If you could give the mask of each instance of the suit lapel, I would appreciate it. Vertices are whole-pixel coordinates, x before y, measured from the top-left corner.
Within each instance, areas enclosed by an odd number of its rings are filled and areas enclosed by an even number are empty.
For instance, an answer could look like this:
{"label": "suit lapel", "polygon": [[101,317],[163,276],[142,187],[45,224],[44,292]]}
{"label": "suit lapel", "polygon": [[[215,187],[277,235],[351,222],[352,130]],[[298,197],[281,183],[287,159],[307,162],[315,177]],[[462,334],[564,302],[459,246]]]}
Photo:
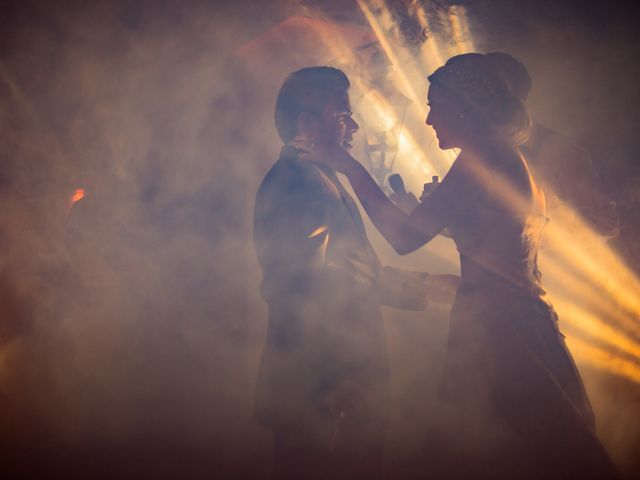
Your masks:
{"label": "suit lapel", "polygon": [[337,189],[340,195],[341,200],[354,224],[359,234],[360,239],[364,247],[371,266],[377,275],[381,267],[381,263],[375,251],[369,242],[363,220],[359,210],[354,200],[344,187],[338,178],[335,172],[325,167],[318,166],[323,174]]}

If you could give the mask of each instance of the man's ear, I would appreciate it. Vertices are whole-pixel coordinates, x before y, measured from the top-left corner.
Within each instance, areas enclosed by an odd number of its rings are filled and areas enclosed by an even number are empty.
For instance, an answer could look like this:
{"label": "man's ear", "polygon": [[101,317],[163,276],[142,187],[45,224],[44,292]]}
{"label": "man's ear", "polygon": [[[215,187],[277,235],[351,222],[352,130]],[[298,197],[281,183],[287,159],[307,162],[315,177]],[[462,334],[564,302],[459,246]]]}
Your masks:
{"label": "man's ear", "polygon": [[305,137],[314,136],[318,128],[318,118],[314,115],[309,112],[303,111],[298,115],[297,122],[297,132],[305,136]]}

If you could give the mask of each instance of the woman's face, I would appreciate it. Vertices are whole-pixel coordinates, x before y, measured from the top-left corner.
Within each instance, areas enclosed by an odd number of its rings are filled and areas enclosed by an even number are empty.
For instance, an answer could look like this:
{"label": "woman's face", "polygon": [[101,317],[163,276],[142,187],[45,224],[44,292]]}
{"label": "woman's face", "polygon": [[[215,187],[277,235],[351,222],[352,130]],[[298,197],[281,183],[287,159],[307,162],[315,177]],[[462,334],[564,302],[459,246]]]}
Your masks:
{"label": "woman's face", "polygon": [[428,100],[429,112],[426,119],[426,124],[432,126],[436,133],[439,143],[440,149],[448,149],[456,147],[460,147],[465,134],[466,116],[466,109],[453,97],[448,92],[438,85],[431,84],[428,93]]}

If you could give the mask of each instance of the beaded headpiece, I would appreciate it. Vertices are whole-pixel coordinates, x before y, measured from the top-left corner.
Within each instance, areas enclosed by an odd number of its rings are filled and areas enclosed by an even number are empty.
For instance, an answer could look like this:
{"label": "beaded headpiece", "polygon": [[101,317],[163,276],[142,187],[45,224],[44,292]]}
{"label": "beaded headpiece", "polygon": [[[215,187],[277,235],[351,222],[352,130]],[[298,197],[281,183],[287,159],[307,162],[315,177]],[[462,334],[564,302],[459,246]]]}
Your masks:
{"label": "beaded headpiece", "polygon": [[469,70],[461,68],[457,66],[446,65],[436,70],[428,79],[432,82],[436,82],[444,86],[454,90],[458,87],[467,90],[473,90],[484,96],[492,96],[507,93],[505,88],[500,85],[496,85],[498,82],[488,76]]}

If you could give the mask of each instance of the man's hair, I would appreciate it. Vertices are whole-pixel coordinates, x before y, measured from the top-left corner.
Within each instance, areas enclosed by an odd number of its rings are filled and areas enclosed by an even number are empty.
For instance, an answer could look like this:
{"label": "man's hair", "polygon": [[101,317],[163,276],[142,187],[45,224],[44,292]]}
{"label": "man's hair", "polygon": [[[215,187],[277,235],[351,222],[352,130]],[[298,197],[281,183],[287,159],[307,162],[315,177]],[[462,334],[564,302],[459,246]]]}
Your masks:
{"label": "man's hair", "polygon": [[532,87],[532,81],[528,71],[524,64],[511,55],[500,52],[491,52],[486,55],[500,67],[506,76],[514,93],[523,101],[526,99]]}
{"label": "man's hair", "polygon": [[349,90],[350,84],[347,76],[340,70],[332,67],[322,66],[304,68],[291,73],[284,82],[280,90],[276,101],[275,116],[275,122],[279,135],[284,142],[288,142],[296,136],[298,115],[302,112],[308,112],[320,114],[329,100],[336,92]]}

